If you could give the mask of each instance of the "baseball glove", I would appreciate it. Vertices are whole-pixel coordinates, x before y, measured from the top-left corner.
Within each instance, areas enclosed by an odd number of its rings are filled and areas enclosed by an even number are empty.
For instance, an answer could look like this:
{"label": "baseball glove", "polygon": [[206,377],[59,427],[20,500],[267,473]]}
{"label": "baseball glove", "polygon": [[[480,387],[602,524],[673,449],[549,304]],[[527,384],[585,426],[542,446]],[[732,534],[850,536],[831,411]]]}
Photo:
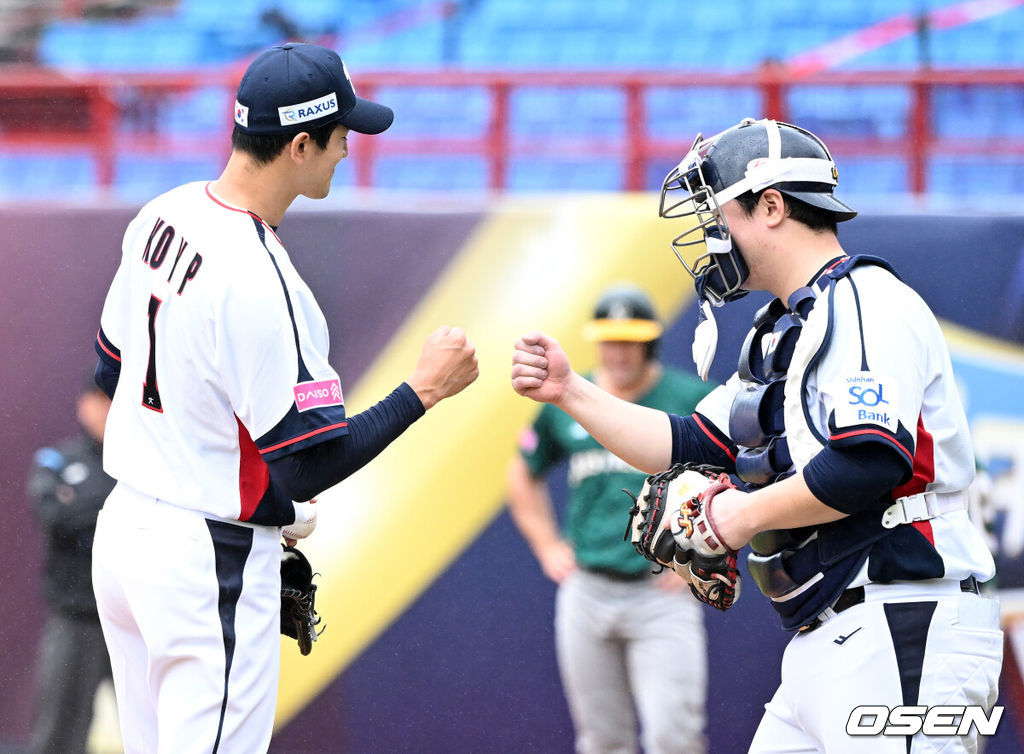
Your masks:
{"label": "baseball glove", "polygon": [[688,463],[675,465],[669,469],[647,477],[639,496],[635,498],[625,536],[642,556],[665,567],[671,567],[687,582],[696,598],[718,609],[728,610],[740,595],[740,581],[736,551],[729,549],[717,534],[710,515],[711,503],[717,492],[735,487],[724,470],[712,466]]}
{"label": "baseball glove", "polygon": [[317,587],[312,582],[314,575],[311,565],[303,553],[292,546],[282,545],[281,574],[281,633],[297,640],[301,655],[308,655],[322,630],[317,631],[316,627],[321,621],[315,610],[315,594]]}

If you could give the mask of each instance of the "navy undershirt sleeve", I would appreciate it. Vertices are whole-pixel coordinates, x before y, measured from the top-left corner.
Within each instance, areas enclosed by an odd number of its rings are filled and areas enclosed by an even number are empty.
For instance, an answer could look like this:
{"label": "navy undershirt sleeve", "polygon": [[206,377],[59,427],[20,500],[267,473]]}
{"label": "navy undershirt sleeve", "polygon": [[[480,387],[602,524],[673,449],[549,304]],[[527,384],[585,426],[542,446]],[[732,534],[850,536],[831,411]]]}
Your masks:
{"label": "navy undershirt sleeve", "polygon": [[847,514],[853,514],[887,497],[893,489],[906,482],[909,477],[906,464],[895,449],[886,444],[873,442],[838,448],[826,445],[803,469],[803,476],[810,490],[815,497],[830,507]]}
{"label": "navy undershirt sleeve", "polygon": [[97,362],[94,372],[94,380],[99,388],[112,400],[119,380],[120,372],[120,363],[101,355]]}
{"label": "navy undershirt sleeve", "polygon": [[100,328],[94,342],[94,348],[99,358],[94,373],[94,380],[112,401],[119,380],[121,367],[120,350],[114,345]]}
{"label": "navy undershirt sleeve", "polygon": [[273,483],[293,500],[306,501],[343,480],[369,462],[426,412],[422,403],[412,388],[407,383],[403,383],[389,395],[371,408],[347,418],[349,434],[306,447],[267,462]]}
{"label": "navy undershirt sleeve", "polygon": [[689,416],[669,414],[672,437],[672,464],[689,462],[710,464],[731,471],[735,469],[736,447],[724,433],[720,432],[707,417],[695,413]]}

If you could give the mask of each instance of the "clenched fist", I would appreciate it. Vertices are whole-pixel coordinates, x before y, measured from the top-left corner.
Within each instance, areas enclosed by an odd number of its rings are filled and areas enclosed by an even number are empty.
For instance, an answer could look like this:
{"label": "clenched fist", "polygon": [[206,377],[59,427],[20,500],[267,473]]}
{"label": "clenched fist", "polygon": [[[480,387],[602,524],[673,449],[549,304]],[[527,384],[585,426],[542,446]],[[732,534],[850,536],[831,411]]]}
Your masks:
{"label": "clenched fist", "polygon": [[516,341],[513,355],[511,376],[513,389],[519,394],[537,401],[554,403],[561,399],[573,374],[567,356],[557,340],[537,331],[523,336]]}
{"label": "clenched fist", "polygon": [[475,348],[461,328],[442,326],[429,335],[424,344],[415,370],[407,381],[419,397],[425,409],[429,409],[437,403],[460,392],[477,378],[479,371]]}

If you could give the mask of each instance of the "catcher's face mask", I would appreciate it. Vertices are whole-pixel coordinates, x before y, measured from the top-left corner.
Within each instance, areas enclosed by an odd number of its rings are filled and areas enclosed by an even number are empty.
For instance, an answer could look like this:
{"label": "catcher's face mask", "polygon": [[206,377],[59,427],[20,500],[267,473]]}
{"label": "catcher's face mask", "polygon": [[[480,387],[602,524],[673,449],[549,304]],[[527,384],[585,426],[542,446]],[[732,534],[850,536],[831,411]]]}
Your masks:
{"label": "catcher's face mask", "polygon": [[729,191],[718,194],[712,188],[714,181],[707,173],[715,168],[707,159],[720,135],[705,140],[699,134],[685,158],[669,174],[663,182],[659,214],[664,218],[693,218],[693,224],[671,241],[674,253],[694,280],[698,296],[716,306],[739,298],[748,293],[740,288],[748,276],[748,269],[738,248],[735,244],[720,208],[722,204],[741,193]]}
{"label": "catcher's face mask", "polygon": [[850,219],[857,213],[832,195],[839,179],[836,166],[823,142],[805,129],[772,120],[746,120],[706,140],[699,135],[688,153],[666,178],[662,187],[660,215],[667,218],[694,218],[694,223],[672,241],[673,250],[695,281],[698,294],[716,306],[741,297],[745,292],[741,288],[749,273],[740,250],[737,246],[721,213],[721,206],[747,192],[757,194],[770,186],[791,198],[830,212],[838,222]]}

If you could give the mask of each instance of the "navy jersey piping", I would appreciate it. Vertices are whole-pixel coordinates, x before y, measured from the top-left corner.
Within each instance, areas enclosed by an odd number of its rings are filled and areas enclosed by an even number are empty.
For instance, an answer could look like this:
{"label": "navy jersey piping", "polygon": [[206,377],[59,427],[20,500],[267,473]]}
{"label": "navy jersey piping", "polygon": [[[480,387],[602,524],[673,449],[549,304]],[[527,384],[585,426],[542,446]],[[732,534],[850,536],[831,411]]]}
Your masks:
{"label": "navy jersey piping", "polygon": [[860,338],[861,354],[861,371],[868,371],[862,313],[858,291],[855,283],[851,277],[849,280],[854,299],[857,316],[858,326]]}
{"label": "navy jersey piping", "polygon": [[823,446],[828,441],[817,429],[812,419],[807,401],[802,398],[806,393],[809,379],[815,367],[827,350],[831,340],[834,326],[834,291],[836,284],[836,279],[830,279],[827,294],[827,323],[822,343],[807,364],[801,383],[801,403],[806,425],[811,431],[814,436]]}
{"label": "navy jersey piping", "polygon": [[274,255],[267,246],[265,236],[265,231],[263,223],[258,217],[251,215],[254,224],[259,238],[268,254],[280,281],[292,327],[297,357],[298,377],[297,382],[311,381],[312,377],[303,361],[293,307],[287,287],[282,273]]}
{"label": "navy jersey piping", "polygon": [[218,609],[224,646],[224,682],[219,719],[211,754],[217,754],[222,740],[224,720],[229,702],[230,684],[230,674],[234,657],[237,637],[235,625],[238,603],[243,587],[243,571],[253,546],[253,529],[207,519],[207,525],[213,546],[218,589]]}

